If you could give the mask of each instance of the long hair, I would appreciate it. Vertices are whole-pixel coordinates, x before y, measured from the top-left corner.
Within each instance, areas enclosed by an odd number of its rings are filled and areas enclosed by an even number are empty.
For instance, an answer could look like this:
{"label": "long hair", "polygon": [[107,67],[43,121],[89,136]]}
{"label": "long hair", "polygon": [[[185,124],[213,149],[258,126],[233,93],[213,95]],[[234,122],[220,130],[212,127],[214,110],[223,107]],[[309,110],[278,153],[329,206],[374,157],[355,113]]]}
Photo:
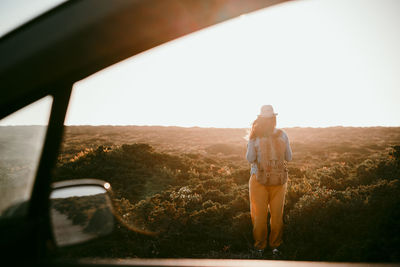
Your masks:
{"label": "long hair", "polygon": [[254,139],[258,137],[266,137],[272,135],[276,126],[276,118],[275,116],[268,118],[259,116],[253,123],[252,126],[249,138]]}

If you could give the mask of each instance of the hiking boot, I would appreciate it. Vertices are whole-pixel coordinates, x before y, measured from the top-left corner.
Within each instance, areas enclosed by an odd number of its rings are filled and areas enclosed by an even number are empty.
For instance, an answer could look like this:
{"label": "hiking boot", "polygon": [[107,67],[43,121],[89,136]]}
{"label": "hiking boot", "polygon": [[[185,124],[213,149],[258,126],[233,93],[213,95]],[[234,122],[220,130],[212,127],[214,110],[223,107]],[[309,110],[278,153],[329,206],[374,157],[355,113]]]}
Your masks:
{"label": "hiking boot", "polygon": [[254,249],[252,252],[252,258],[257,259],[264,259],[264,249]]}
{"label": "hiking boot", "polygon": [[271,254],[272,252],[272,257],[274,260],[278,260],[282,258],[282,254],[281,251],[276,248],[274,248],[273,250],[272,248]]}

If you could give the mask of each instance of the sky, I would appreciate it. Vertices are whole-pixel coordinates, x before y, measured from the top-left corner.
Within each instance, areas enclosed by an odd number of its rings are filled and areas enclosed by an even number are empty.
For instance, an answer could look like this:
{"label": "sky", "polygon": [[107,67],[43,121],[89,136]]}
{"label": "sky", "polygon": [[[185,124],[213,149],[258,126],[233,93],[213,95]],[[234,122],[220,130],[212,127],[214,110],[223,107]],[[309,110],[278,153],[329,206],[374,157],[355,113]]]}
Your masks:
{"label": "sky", "polygon": [[51,9],[57,6],[66,1],[67,0],[33,0],[35,1],[27,0],[0,0],[0,37],[6,34],[21,25]]}
{"label": "sky", "polygon": [[[99,72],[75,84],[65,123],[69,125],[149,125],[245,128],[250,126],[263,104],[272,104],[278,115],[278,127],[381,126],[400,126],[400,30],[400,0],[302,0],[279,5],[245,15],[178,39],[135,56]],[[0,125],[21,124],[40,124],[47,119],[44,110],[50,106],[52,100],[47,98],[34,107],[26,109],[25,114],[2,121]]]}

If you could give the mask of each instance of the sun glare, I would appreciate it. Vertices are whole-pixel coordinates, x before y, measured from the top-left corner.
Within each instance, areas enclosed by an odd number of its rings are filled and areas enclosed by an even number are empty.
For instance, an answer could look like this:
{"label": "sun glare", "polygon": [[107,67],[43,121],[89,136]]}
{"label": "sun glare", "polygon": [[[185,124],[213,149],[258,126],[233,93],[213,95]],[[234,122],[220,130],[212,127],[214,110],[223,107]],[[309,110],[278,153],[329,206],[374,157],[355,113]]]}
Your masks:
{"label": "sun glare", "polygon": [[307,0],[283,4],[243,16],[176,40],[126,60],[75,84],[66,124],[119,125],[167,125],[213,127],[248,127],[259,111],[261,104],[272,104],[279,114],[278,127],[306,126],[321,127],[341,125],[346,126],[399,126],[400,109],[395,100],[400,98],[400,33],[397,29],[400,25],[400,1],[339,1],[335,0],[317,1]]}

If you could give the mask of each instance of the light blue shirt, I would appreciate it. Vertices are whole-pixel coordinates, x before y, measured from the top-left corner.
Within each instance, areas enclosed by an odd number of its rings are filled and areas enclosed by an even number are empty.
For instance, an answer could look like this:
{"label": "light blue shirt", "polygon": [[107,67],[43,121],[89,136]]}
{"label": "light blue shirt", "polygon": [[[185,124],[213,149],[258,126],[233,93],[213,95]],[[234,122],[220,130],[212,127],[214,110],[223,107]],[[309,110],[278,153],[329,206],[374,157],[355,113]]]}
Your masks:
{"label": "light blue shirt", "polygon": [[[257,167],[256,160],[260,158],[260,154],[259,143],[260,141],[258,137],[254,139],[250,139],[247,146],[247,151],[246,156],[247,160],[251,163],[251,169],[250,174],[256,174],[257,172]],[[287,134],[282,130],[282,137],[285,142],[286,146],[285,153],[285,160],[287,161],[291,161],[292,159],[292,152]]]}

